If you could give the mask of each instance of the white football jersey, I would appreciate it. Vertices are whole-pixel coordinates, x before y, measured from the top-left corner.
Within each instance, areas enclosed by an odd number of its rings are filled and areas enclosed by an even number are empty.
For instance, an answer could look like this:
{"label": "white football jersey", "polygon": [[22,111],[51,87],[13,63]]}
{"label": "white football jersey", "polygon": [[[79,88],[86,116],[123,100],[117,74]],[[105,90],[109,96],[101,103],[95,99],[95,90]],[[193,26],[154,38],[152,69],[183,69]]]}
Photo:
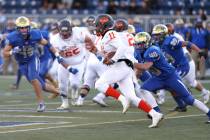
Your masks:
{"label": "white football jersey", "polygon": [[72,65],[80,64],[83,61],[86,54],[85,42],[85,38],[86,34],[82,32],[82,30],[78,27],[73,27],[72,30],[72,35],[67,39],[62,39],[62,37],[58,34],[54,35],[50,40],[50,44],[51,42],[52,46],[59,50],[59,52],[64,59],[67,64]]}
{"label": "white football jersey", "polygon": [[[131,52],[131,48],[130,48],[133,43],[131,42],[129,46],[128,36],[129,37],[127,33],[122,33],[124,32],[119,33],[113,30],[109,30],[104,36],[101,41],[102,48],[102,52],[103,52],[105,56],[108,53],[112,52],[116,52],[114,56],[111,58],[115,61],[119,60],[120,59],[128,59],[134,62],[135,60],[134,55],[134,51]],[[132,38],[131,41],[133,41]]]}
{"label": "white football jersey", "polygon": [[[177,38],[178,38],[179,41],[185,41],[183,37],[179,34],[175,32],[173,35]],[[189,52],[186,47],[183,47],[184,54],[185,53],[189,53]]]}

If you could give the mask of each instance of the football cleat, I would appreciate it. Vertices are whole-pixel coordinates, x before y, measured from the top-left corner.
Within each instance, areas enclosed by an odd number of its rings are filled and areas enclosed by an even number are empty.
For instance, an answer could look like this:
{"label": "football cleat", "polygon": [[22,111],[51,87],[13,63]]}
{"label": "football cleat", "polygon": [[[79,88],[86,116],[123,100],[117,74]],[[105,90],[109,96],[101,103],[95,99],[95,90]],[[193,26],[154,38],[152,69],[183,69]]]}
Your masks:
{"label": "football cleat", "polygon": [[157,128],[160,122],[163,120],[164,116],[164,115],[153,110],[152,109],[149,113],[150,116],[151,114],[152,118],[152,124],[147,127],[151,128]]}
{"label": "football cleat", "polygon": [[83,106],[84,104],[84,97],[83,99],[80,95],[77,100],[75,105],[78,106]]}
{"label": "football cleat", "polygon": [[173,109],[169,111],[173,112],[175,111],[180,112],[187,112],[187,107],[186,106],[184,107],[177,107],[179,106],[176,107]]}
{"label": "football cleat", "polygon": [[98,97],[98,96],[95,97],[91,100],[95,103],[96,103],[102,107],[107,107],[108,106],[104,101],[103,99]]}
{"label": "football cleat", "polygon": [[69,104],[67,104],[63,103],[60,107],[57,108],[57,110],[69,110]]}
{"label": "football cleat", "polygon": [[210,91],[207,90],[205,94],[202,94],[203,98],[204,105],[205,103],[206,105],[209,101],[210,96],[209,98],[210,94]]}
{"label": "football cleat", "polygon": [[15,90],[19,89],[17,88],[19,87],[15,84],[11,84],[13,85],[10,85],[10,89]]}
{"label": "football cleat", "polygon": [[37,112],[44,112],[46,107],[44,103],[40,103],[37,108]]}

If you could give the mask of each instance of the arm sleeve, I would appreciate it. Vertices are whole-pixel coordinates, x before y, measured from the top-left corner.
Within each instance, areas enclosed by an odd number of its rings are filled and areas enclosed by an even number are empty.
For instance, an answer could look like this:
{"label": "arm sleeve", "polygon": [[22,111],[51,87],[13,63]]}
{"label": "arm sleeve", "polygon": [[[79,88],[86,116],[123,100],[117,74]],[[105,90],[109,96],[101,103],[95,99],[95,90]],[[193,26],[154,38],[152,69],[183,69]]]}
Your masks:
{"label": "arm sleeve", "polygon": [[10,34],[6,37],[5,42],[5,46],[8,45],[14,46],[14,41],[13,36],[11,36]]}
{"label": "arm sleeve", "polygon": [[170,44],[169,42],[171,49],[175,49],[182,48],[182,41],[180,41],[176,38],[174,37],[170,40]]}

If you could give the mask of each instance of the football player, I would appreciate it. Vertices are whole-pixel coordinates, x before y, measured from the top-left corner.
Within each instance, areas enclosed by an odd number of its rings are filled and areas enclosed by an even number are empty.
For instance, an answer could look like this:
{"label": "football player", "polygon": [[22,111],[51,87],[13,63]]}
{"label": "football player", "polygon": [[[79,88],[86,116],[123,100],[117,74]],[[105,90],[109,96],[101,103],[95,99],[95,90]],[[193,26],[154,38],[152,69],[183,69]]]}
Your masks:
{"label": "football player", "polygon": [[[42,94],[42,88],[46,90],[51,90],[51,87],[43,81],[40,77],[38,73],[38,65],[39,67],[38,60],[39,62],[38,57],[36,51],[37,47],[37,43],[39,43],[43,45],[47,45],[49,43],[42,36],[40,30],[38,30],[30,29],[30,20],[26,17],[22,16],[17,18],[15,23],[16,25],[17,30],[11,33],[7,36],[7,44],[3,52],[4,56],[7,57],[13,55],[14,55],[16,60],[17,60],[21,73],[26,76],[27,80],[31,83],[33,87],[39,104],[37,110],[38,112],[42,112],[45,110],[45,106]],[[50,46],[50,50],[54,53],[60,63],[64,60],[60,56],[56,49]]]}
{"label": "football player", "polygon": [[141,70],[149,70],[153,75],[153,76],[142,84],[141,88],[148,91],[155,92],[156,90],[165,89],[176,92],[177,95],[184,100],[186,104],[193,106],[194,106],[203,112],[207,114],[208,118],[208,123],[210,123],[210,110],[205,104],[198,100],[193,97],[187,88],[183,83],[180,78],[176,72],[176,70],[173,66],[168,63],[164,55],[159,46],[151,45],[150,44],[150,40],[151,36],[147,33],[145,32],[141,32],[135,35],[135,47],[136,47],[141,50],[141,54],[139,55],[142,55],[144,60],[145,60],[144,63],[134,63],[134,67]]}
{"label": "football player", "polygon": [[[196,45],[190,42],[184,41],[180,41],[174,36],[167,36],[168,32],[168,28],[164,25],[163,24],[159,24],[155,26],[154,27],[152,33],[153,37],[153,41],[159,45],[164,53],[164,54],[168,60],[176,69],[176,70],[180,77],[185,77],[189,72],[190,68],[187,57],[184,54],[183,47],[187,47],[188,48],[196,51],[199,52],[200,50]],[[182,110],[182,108],[185,112],[186,108],[184,102],[180,100],[180,99],[177,95],[176,97],[176,93],[172,93],[175,95],[173,96],[178,105],[179,106],[174,109],[177,110]],[[203,57],[202,54],[201,52],[201,57]]]}
{"label": "football player", "polygon": [[65,19],[59,22],[59,34],[57,34],[51,38],[51,45],[58,49],[60,54],[64,59],[65,63],[69,65],[68,70],[66,69],[61,65],[58,66],[58,78],[60,93],[65,96],[61,96],[62,103],[60,107],[57,109],[62,110],[69,109],[69,104],[67,95],[68,93],[68,85],[69,81],[70,81],[72,92],[72,104],[75,104],[77,96],[78,96],[78,89],[80,88],[84,71],[85,65],[85,61],[86,51],[87,53],[86,45],[90,46],[94,48],[95,47],[91,39],[80,31],[83,31],[78,28],[80,27],[72,27],[71,23],[69,20]]}
{"label": "football player", "polygon": [[[126,113],[126,112],[129,107],[130,102],[138,108],[148,113],[152,116],[152,124],[148,127],[150,128],[157,127],[160,121],[162,120],[163,116],[162,114],[157,112],[151,108],[152,107],[145,102],[145,101],[140,98],[137,97],[135,93],[133,81],[133,65],[132,61],[136,61],[132,54],[130,54],[130,50],[129,50],[127,45],[123,43],[123,42],[119,34],[114,30],[113,31],[114,21],[111,16],[106,14],[103,14],[98,16],[95,23],[96,27],[96,34],[102,36],[101,46],[102,45],[103,46],[102,51],[105,57],[103,61],[104,64],[109,65],[108,69],[103,73],[97,81],[96,80],[95,86],[98,90],[106,94],[106,96],[110,96],[113,97],[121,102],[123,106],[123,112],[121,113]],[[119,88],[123,95],[119,93],[119,92],[109,85],[116,83],[120,84],[119,85]],[[113,56],[109,56],[109,53],[113,53],[111,52],[115,52]]]}

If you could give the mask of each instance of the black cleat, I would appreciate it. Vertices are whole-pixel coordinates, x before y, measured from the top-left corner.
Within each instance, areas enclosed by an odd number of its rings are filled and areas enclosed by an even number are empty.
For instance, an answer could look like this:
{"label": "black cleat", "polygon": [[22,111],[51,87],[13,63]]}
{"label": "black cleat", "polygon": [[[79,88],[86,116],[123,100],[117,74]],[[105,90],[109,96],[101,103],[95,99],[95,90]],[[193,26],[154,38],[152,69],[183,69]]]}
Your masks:
{"label": "black cleat", "polygon": [[148,114],[147,113],[147,118],[152,120],[152,117]]}
{"label": "black cleat", "polygon": [[177,107],[179,106],[176,107],[172,110],[170,111],[175,112],[173,111],[182,112],[187,112],[187,110],[186,106],[184,107]]}
{"label": "black cleat", "polygon": [[206,124],[210,124],[210,118],[206,123]]}

